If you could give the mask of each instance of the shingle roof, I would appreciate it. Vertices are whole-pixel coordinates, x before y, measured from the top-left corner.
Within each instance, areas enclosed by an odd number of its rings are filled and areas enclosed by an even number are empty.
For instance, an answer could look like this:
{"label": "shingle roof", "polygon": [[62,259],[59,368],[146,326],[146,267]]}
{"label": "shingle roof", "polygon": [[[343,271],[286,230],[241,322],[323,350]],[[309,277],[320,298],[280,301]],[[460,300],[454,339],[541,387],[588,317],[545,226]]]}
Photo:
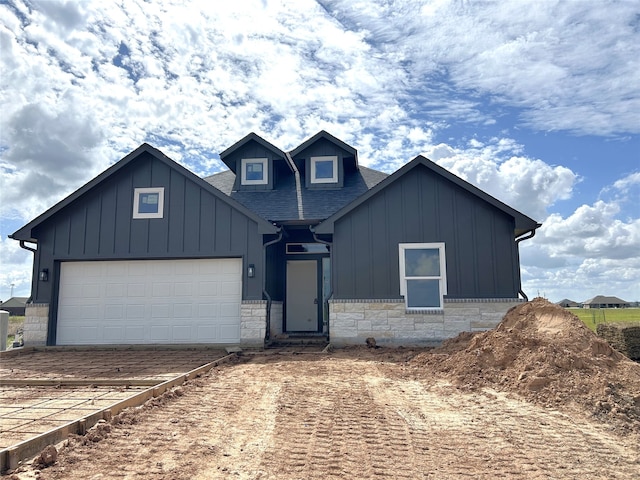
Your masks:
{"label": "shingle roof", "polygon": [[624,301],[617,297],[613,296],[606,296],[598,295],[589,300],[582,303],[586,305],[597,304],[628,304],[629,302]]}
{"label": "shingle roof", "polygon": [[296,192],[295,177],[291,175],[279,180],[277,187],[273,190],[249,191],[232,191],[235,180],[235,174],[230,171],[222,172],[203,179],[207,182],[265,219],[274,222],[283,222],[304,220],[309,221],[317,221],[325,219],[364,193],[388,176],[386,173],[360,166],[358,170],[345,175],[345,180],[343,188],[337,189],[301,189],[302,211],[302,218],[300,218]]}
{"label": "shingle roof", "polygon": [[0,309],[3,307],[7,308],[12,307],[24,307],[28,298],[29,297],[11,297],[11,298],[7,300],[4,302],[0,303]]}

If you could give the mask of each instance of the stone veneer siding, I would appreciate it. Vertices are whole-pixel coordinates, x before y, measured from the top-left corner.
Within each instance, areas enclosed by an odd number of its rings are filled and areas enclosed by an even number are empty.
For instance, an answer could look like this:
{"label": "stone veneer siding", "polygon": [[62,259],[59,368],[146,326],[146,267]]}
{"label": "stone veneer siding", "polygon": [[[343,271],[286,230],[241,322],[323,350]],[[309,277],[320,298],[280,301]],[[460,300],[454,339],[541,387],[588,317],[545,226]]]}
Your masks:
{"label": "stone veneer siding", "polygon": [[24,346],[42,346],[46,345],[47,341],[49,314],[49,304],[45,303],[31,303],[26,305],[25,312],[25,318],[23,330],[23,338]]}
{"label": "stone veneer siding", "polygon": [[[267,301],[263,300],[248,300],[242,302],[241,309],[241,344],[248,345],[264,345],[266,326],[266,317]],[[282,302],[272,302],[271,307],[271,316],[270,327],[272,337],[282,332],[282,321],[283,311]]]}
{"label": "stone veneer siding", "polygon": [[241,306],[240,331],[240,340],[241,344],[261,344],[264,342],[266,321],[266,308],[267,302],[263,300],[243,300]]}
{"label": "stone veneer siding", "polygon": [[505,299],[444,299],[444,309],[435,311],[406,311],[403,299],[371,300],[335,299],[329,301],[330,315],[330,342],[337,345],[361,344],[369,337],[373,337],[378,344],[401,345],[420,345],[437,344],[446,339],[454,337],[464,331],[480,331],[492,329],[498,324],[509,309],[523,302],[525,300],[509,298]]}

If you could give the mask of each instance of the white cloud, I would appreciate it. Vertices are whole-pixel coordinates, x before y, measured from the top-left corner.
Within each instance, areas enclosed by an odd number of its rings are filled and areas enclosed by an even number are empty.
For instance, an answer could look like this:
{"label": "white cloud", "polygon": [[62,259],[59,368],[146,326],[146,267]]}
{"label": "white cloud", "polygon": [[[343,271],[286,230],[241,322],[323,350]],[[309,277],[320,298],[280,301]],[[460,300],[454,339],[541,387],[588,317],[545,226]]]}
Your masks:
{"label": "white cloud", "polygon": [[570,2],[538,1],[488,2],[395,0],[385,1],[306,0],[210,2],[128,0],[125,7],[112,2],[72,2],[60,0],[18,1],[0,4],[0,151],[0,216],[28,221],[146,140],[202,176],[221,169],[217,154],[252,130],[287,150],[323,128],[357,148],[361,164],[391,172],[420,152],[538,221],[546,217],[544,230],[527,244],[536,245],[537,258],[555,272],[561,264],[571,272],[597,272],[593,263],[610,266],[637,246],[638,172],[631,173],[600,193],[600,199],[565,217],[547,212],[570,197],[579,178],[571,169],[528,156],[525,149],[505,133],[499,138],[452,139],[442,142],[438,135],[450,125],[494,125],[513,108],[520,119],[507,129],[530,126],[539,131],[562,130],[599,135],[638,133],[637,113],[640,109],[640,23],[633,2]]}
{"label": "white cloud", "polygon": [[31,273],[33,258],[33,254],[21,248],[18,242],[0,237],[0,258],[2,259],[0,271],[0,298],[3,302],[10,297],[13,289],[13,296],[21,296],[28,297],[30,294],[31,280]]}
{"label": "white cloud", "polygon": [[511,206],[535,219],[539,220],[547,215],[547,210],[557,202],[571,197],[573,188],[579,180],[577,175],[568,168],[560,166],[552,166],[539,159],[534,159],[515,154],[522,153],[523,147],[509,138],[493,138],[484,144],[476,139],[469,142],[469,148],[463,149],[441,144],[433,146],[424,152],[424,155],[455,174]]}
{"label": "white cloud", "polygon": [[629,301],[640,301],[640,218],[636,214],[635,218],[620,219],[621,204],[629,200],[624,195],[629,184],[635,184],[636,176],[632,175],[613,183],[612,189],[622,193],[614,201],[607,202],[600,200],[591,205],[582,205],[565,218],[555,213],[546,218],[533,240],[524,243],[522,248],[523,280],[530,288],[543,289],[556,300],[568,297],[580,302],[596,295],[614,295]]}
{"label": "white cloud", "polygon": [[[348,26],[365,32],[365,38],[378,50],[401,59],[410,84],[422,85],[425,77],[430,79],[431,90],[416,103],[429,109],[430,113],[456,119],[473,118],[477,121],[489,112],[478,112],[470,99],[489,96],[496,105],[523,107],[523,120],[541,130],[568,130],[599,135],[623,132],[640,132],[637,114],[640,109],[640,33],[638,12],[634,2],[565,2],[532,0],[491,2],[440,1],[436,3],[397,0],[381,3],[346,0],[324,1],[335,17]],[[445,81],[450,81],[470,98],[461,102],[455,111],[439,108],[431,97],[431,92],[447,88]]]}

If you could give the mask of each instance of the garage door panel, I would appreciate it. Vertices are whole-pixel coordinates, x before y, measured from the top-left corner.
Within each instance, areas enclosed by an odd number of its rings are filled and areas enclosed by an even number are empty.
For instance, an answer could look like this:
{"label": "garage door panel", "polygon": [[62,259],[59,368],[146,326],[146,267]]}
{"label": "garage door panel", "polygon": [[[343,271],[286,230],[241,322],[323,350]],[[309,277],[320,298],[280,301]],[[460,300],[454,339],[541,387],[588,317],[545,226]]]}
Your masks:
{"label": "garage door panel", "polygon": [[148,329],[143,325],[129,325],[124,327],[125,335],[124,343],[131,344],[137,344],[150,343],[145,340],[145,331]]}
{"label": "garage door panel", "polygon": [[242,263],[240,259],[108,261],[100,262],[62,262],[59,295],[57,341],[58,345],[85,344],[203,343],[237,343],[240,339],[240,316]]}
{"label": "garage door panel", "polygon": [[152,318],[156,319],[165,318],[169,319],[173,316],[171,306],[168,304],[155,304],[151,306],[152,311],[151,312]]}
{"label": "garage door panel", "polygon": [[106,344],[111,344],[124,343],[125,337],[124,330],[123,326],[105,326],[103,329],[103,334]]}
{"label": "garage door panel", "polygon": [[191,282],[179,282],[174,283],[174,288],[175,296],[189,296],[192,294],[194,286]]}
{"label": "garage door panel", "polygon": [[149,331],[150,335],[150,339],[152,343],[171,343],[171,337],[170,333],[171,331],[171,327],[167,325],[153,325]]}
{"label": "garage door panel", "polygon": [[112,320],[116,320],[124,318],[124,310],[123,305],[105,305],[105,317],[104,317],[106,321]]}
{"label": "garage door panel", "polygon": [[232,339],[237,337],[240,333],[239,330],[239,326],[235,325],[229,325],[220,325],[220,330],[219,337],[224,341],[233,341]]}
{"label": "garage door panel", "polygon": [[126,289],[126,285],[123,283],[108,283],[105,289],[105,295],[107,298],[120,297],[125,296]]}

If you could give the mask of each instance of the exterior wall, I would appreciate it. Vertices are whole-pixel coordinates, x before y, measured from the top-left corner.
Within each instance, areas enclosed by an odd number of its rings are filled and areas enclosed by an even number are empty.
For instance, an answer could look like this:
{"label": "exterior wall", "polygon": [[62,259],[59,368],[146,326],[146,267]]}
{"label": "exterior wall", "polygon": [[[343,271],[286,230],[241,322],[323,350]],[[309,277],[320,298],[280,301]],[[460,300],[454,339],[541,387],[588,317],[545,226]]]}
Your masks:
{"label": "exterior wall", "polygon": [[395,299],[343,300],[330,300],[330,342],[337,345],[362,344],[369,337],[373,337],[378,344],[399,345],[435,345],[464,331],[482,331],[492,329],[498,324],[509,309],[524,301],[516,298],[504,299],[445,299],[444,309],[440,311],[416,313],[406,311],[404,301]]}
{"label": "exterior wall", "polygon": [[270,333],[270,338],[274,338],[275,336],[283,333],[283,302],[277,302],[272,302],[271,310]]}
{"label": "exterior wall", "polygon": [[[284,174],[286,170],[290,171],[283,158],[275,154],[272,150],[267,148],[256,141],[250,141],[231,154],[225,157],[225,162],[229,165],[236,165],[233,169],[236,174],[236,178],[234,186],[234,190],[257,191],[271,190],[278,182],[278,176]],[[241,185],[241,158],[268,158],[268,183],[264,185]]]}
{"label": "exterior wall", "polygon": [[335,222],[332,249],[333,291],[335,299],[380,299],[399,298],[399,273],[398,244],[403,243],[445,242],[448,298],[517,298],[520,287],[520,272],[518,251],[514,238],[514,219],[501,210],[479,199],[461,187],[423,166],[418,166]]}
{"label": "exterior wall", "polygon": [[[251,346],[260,346],[264,345],[266,326],[266,318],[267,300],[254,300],[252,301],[243,301],[241,308],[241,344]],[[278,334],[282,333],[283,317],[283,302],[273,301],[271,305],[271,309],[270,334],[271,338]]]}
{"label": "exterior wall", "polygon": [[265,336],[266,326],[266,310],[267,302],[264,300],[250,300],[242,302],[241,309],[241,328],[240,332],[241,344],[248,345],[263,345]]}
{"label": "exterior wall", "polygon": [[25,316],[25,320],[23,330],[23,341],[25,347],[34,346],[46,346],[47,340],[49,317],[49,304],[45,303],[31,303],[26,305]]}
{"label": "exterior wall", "polygon": [[[243,299],[262,299],[262,236],[258,231],[258,224],[180,172],[145,152],[122,169],[35,228],[33,234],[38,240],[38,248],[34,260],[34,275],[31,295],[35,302],[52,303],[60,262],[70,260],[160,259],[169,258],[244,258],[243,272],[249,263],[256,266],[255,277],[243,280]],[[157,219],[133,219],[133,192],[137,187],[164,187],[164,217]],[[38,271],[47,268],[50,278],[45,282],[38,280]]]}

